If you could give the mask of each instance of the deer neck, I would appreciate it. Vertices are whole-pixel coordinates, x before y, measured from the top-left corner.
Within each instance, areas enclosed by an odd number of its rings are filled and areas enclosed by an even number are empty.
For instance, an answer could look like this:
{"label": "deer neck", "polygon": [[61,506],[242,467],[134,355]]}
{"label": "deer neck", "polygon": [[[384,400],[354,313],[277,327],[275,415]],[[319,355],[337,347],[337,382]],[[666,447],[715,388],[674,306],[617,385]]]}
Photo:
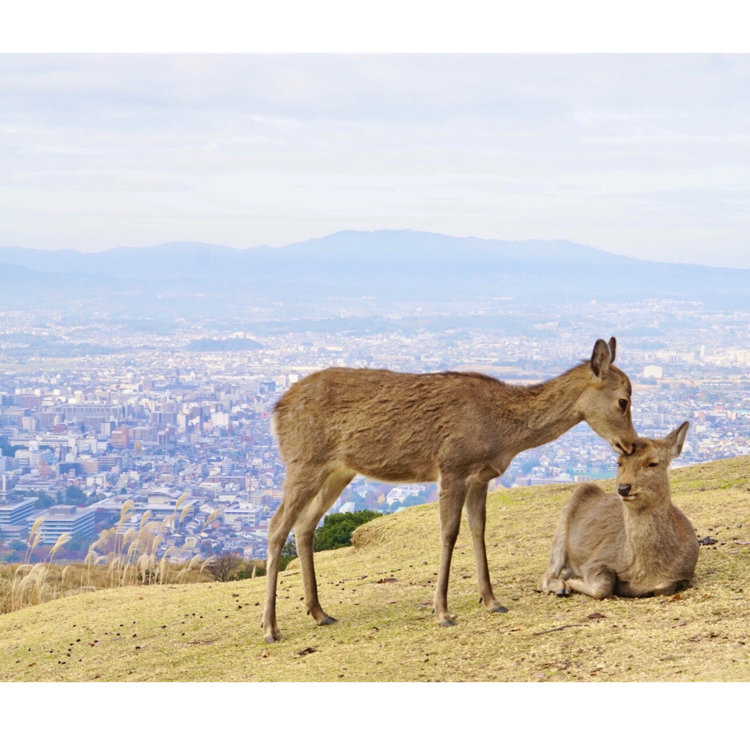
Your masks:
{"label": "deer neck", "polygon": [[557,377],[543,383],[516,389],[513,407],[516,417],[516,437],[522,445],[521,450],[525,450],[545,444],[554,440],[582,421],[583,417],[577,406],[577,402],[586,386],[586,365],[581,365]]}
{"label": "deer neck", "polygon": [[646,508],[628,507],[623,500],[623,516],[625,535],[625,553],[632,560],[638,560],[641,567],[652,569],[660,561],[669,557],[669,551],[680,547],[680,539],[672,517],[672,508],[669,490],[659,506],[650,505]]}

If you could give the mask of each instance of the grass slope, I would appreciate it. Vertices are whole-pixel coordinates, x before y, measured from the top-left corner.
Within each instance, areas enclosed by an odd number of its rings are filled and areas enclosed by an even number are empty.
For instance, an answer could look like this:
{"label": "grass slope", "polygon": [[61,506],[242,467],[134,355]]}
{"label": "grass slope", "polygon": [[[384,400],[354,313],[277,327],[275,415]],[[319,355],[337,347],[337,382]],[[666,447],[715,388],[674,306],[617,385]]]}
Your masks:
{"label": "grass slope", "polygon": [[322,605],[340,621],[333,626],[317,627],[305,613],[300,572],[295,561],[280,577],[279,620],[285,640],[270,646],[264,643],[259,625],[265,580],[114,589],[79,594],[0,616],[0,679],[6,681],[750,681],[750,613],[743,588],[750,584],[750,456],[690,467],[672,472],[674,502],[686,512],[700,536],[717,539],[716,545],[702,546],[693,587],[670,598],[594,600],[580,595],[562,599],[537,593],[559,512],[570,494],[570,486],[518,489],[493,494],[489,502],[487,535],[489,562],[497,596],[510,608],[509,614],[488,614],[478,602],[471,540],[464,522],[454,558],[448,601],[459,625],[445,629],[435,625],[430,606],[440,558],[437,505],[422,506],[366,524],[355,533],[355,547],[315,554]]}

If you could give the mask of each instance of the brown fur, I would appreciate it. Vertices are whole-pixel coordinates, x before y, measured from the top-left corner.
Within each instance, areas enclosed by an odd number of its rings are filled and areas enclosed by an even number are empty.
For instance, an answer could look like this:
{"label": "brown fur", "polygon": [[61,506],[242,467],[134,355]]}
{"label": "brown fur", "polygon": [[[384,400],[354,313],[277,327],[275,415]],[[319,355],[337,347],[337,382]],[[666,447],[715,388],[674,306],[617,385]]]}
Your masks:
{"label": "brown fur", "polygon": [[619,458],[617,475],[618,493],[605,493],[596,485],[584,484],[576,489],[564,510],[552,546],[549,565],[542,582],[542,591],[562,595],[577,591],[599,599],[615,595],[637,597],[655,594],[670,594],[690,584],[693,575],[699,548],[694,530],[685,515],[672,504],[668,475],[669,462],[680,454],[689,423],[685,422],[663,440],[639,439],[632,454]]}
{"label": "brown fur", "polygon": [[281,638],[276,621],[275,600],[279,555],[290,531],[294,528],[308,610],[320,625],[335,622],[319,605],[311,544],[317,523],[357,472],[379,480],[397,482],[440,482],[439,504],[441,524],[442,556],[435,598],[435,614],[440,624],[454,625],[447,608],[448,573],[463,506],[466,510],[475,548],[480,595],[490,611],[507,611],[494,597],[488,574],[484,538],[487,482],[501,475],[518,452],[553,440],[582,420],[619,450],[629,451],[636,438],[630,415],[631,386],[626,375],[613,365],[616,342],[597,340],[591,359],[548,382],[529,387],[516,387],[487,376],[471,373],[405,374],[382,370],[333,368],[318,372],[293,385],[277,403],[274,414],[274,427],[286,467],[283,502],[269,524],[267,591],[263,620],[266,641],[272,642]]}

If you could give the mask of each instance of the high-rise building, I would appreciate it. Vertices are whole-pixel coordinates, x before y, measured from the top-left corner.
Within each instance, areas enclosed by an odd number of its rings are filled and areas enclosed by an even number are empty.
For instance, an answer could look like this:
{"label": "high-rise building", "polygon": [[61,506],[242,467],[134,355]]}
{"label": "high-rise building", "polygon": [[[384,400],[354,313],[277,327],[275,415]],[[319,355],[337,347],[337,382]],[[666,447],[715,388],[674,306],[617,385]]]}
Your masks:
{"label": "high-rise building", "polygon": [[93,534],[95,522],[95,509],[91,507],[79,507],[67,505],[56,505],[51,507],[40,517],[44,519],[41,527],[42,539],[43,544],[55,544],[62,533],[70,533],[74,538]]}
{"label": "high-rise building", "polygon": [[122,427],[112,430],[110,436],[110,443],[113,447],[120,448],[127,448],[129,443],[129,431],[127,427],[123,425]]}

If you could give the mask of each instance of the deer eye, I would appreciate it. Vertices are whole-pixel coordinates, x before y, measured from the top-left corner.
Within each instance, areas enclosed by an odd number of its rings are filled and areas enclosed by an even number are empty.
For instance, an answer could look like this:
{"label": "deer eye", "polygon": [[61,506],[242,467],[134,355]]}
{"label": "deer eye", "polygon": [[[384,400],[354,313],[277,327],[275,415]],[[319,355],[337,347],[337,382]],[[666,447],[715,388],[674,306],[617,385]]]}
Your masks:
{"label": "deer eye", "polygon": [[658,462],[650,462],[648,465],[649,468],[653,468],[658,466]]}
{"label": "deer eye", "polygon": [[620,399],[618,403],[623,412],[627,410],[628,404],[628,400],[626,399]]}

